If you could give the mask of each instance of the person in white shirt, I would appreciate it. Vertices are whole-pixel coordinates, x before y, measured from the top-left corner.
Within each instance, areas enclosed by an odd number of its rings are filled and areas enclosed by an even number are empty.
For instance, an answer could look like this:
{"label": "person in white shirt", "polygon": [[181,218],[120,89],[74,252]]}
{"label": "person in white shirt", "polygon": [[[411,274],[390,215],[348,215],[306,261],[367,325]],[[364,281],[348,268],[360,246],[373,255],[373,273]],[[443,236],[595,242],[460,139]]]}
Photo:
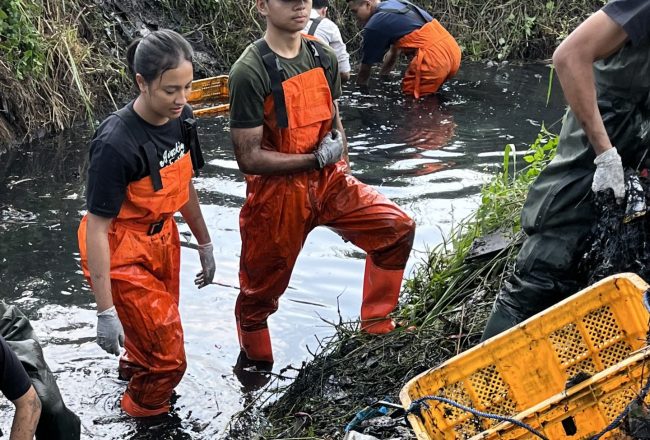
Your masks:
{"label": "person in white shirt", "polygon": [[313,0],[310,18],[302,33],[314,36],[329,45],[335,51],[339,65],[339,70],[342,82],[349,80],[351,68],[349,60],[349,55],[346,48],[346,44],[344,43],[338,26],[331,20],[326,17],[329,4],[329,0]]}

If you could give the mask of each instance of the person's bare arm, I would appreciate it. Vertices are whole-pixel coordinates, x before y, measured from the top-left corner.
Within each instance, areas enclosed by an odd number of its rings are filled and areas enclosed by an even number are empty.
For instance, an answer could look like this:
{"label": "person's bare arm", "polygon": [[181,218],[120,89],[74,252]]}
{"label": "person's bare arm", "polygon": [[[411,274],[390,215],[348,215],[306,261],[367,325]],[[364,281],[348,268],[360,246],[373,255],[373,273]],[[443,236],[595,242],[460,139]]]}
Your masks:
{"label": "person's bare arm", "polygon": [[383,79],[389,75],[398,59],[400,53],[400,49],[396,48],[395,46],[391,45],[391,46],[384,56],[382,66],[379,74]]}
{"label": "person's bare arm", "polygon": [[338,102],[334,100],[335,120],[335,126],[338,130],[342,137],[343,141],[343,152],[342,157],[346,162],[348,169],[348,173],[350,170],[350,166],[348,150],[348,143],[344,128],[341,120],[339,111]]}
{"label": "person's bare arm", "polygon": [[372,67],[372,65],[368,64],[361,64],[359,68],[359,69],[356,80],[356,84],[362,86],[367,86],[369,81],[370,76]]}
{"label": "person's bare arm", "polygon": [[112,218],[103,217],[88,213],[87,217],[86,240],[88,267],[92,284],[92,289],[96,300],[98,313],[113,307],[110,277],[110,251],[108,239],[108,231]]}
{"label": "person's bare arm", "polygon": [[189,182],[189,201],[179,210],[183,218],[188,225],[192,233],[196,238],[199,245],[212,242],[200,207],[197,193],[192,182]]}
{"label": "person's bare arm", "polygon": [[22,396],[12,402],[15,406],[16,410],[11,429],[9,440],[33,440],[41,413],[41,402],[33,386],[30,386],[27,392]]}
{"label": "person's bare arm", "polygon": [[556,50],[553,56],[553,62],[566,99],[572,110],[582,125],[587,136],[597,155],[611,148],[612,144],[605,129],[597,104],[597,100],[593,70],[593,63],[598,60],[604,58],[620,49],[628,37],[625,31],[602,11],[598,11],[586,20],[567,37]]}
{"label": "person's bare arm", "polygon": [[235,156],[240,169],[244,174],[259,175],[280,175],[317,169],[317,162],[314,154],[289,154],[261,149],[262,140],[263,126],[251,128],[231,128],[231,136],[234,147]]}

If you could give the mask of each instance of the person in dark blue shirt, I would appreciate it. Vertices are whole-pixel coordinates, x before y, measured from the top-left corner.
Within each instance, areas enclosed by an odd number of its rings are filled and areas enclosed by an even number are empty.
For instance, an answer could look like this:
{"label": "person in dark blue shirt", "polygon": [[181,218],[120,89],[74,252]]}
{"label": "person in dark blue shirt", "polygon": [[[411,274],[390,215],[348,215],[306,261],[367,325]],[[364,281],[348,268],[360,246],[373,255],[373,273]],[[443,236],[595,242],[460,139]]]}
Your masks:
{"label": "person in dark blue shirt", "polygon": [[363,28],[362,58],[356,84],[367,85],[373,64],[383,63],[379,75],[383,77],[389,74],[400,54],[404,53],[412,58],[405,74],[402,86],[403,92],[417,97],[436,92],[442,84],[456,73],[460,65],[460,49],[454,38],[428,12],[406,0],[389,0],[382,2],[378,0],[348,0],[350,11],[356,16],[359,23]]}

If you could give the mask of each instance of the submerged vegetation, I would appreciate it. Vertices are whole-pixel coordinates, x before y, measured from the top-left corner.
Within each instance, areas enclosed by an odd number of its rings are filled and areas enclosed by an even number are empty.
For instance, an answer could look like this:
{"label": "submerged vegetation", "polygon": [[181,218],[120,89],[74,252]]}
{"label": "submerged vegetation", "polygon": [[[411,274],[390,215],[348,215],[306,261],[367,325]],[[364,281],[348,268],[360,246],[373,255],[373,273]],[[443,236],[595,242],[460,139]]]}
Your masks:
{"label": "submerged vegetation", "polygon": [[[124,50],[129,41],[148,29],[171,28],[184,34],[196,49],[196,68],[198,77],[225,73],[249,43],[262,35],[264,26],[253,1],[227,0],[156,0],[149,2],[114,1],[89,3],[78,0],[0,0],[0,147],[23,142],[70,126],[77,119],[94,120],[93,113],[102,116],[124,102],[130,86],[123,60]],[[468,0],[419,0],[418,4],[430,11],[458,38],[465,60],[547,59],[559,42],[588,15],[603,5],[604,0],[549,0],[545,2],[502,0],[479,2]],[[360,31],[347,9],[347,0],[331,0],[330,17],[339,23],[354,61],[361,40]]]}
{"label": "submerged vegetation", "polygon": [[[482,189],[480,206],[474,214],[460,222],[443,242],[429,252],[426,258],[417,265],[415,275],[406,284],[397,319],[405,324],[401,329],[380,337],[359,333],[357,322],[340,322],[335,325],[335,334],[323,341],[313,359],[300,369],[295,380],[284,387],[281,374],[258,395],[258,407],[271,397],[278,399],[262,409],[268,425],[264,434],[254,438],[342,439],[345,427],[359,411],[379,400],[398,402],[398,393],[405,383],[416,375],[471,347],[478,342],[494,297],[511,268],[519,243],[517,239],[520,233],[519,216],[528,187],[555,154],[558,137],[543,128],[523,158],[527,166],[521,170],[515,169],[515,152],[510,145],[506,147],[502,171]],[[394,417],[379,426],[367,428],[368,432],[380,438],[410,438],[397,409]],[[479,239],[496,232],[511,239],[503,247],[485,255],[471,255]],[[250,419],[243,419],[233,425],[232,438],[251,438],[250,434],[241,436],[242,425],[251,425]],[[413,331],[407,328],[413,325],[417,328]]]}

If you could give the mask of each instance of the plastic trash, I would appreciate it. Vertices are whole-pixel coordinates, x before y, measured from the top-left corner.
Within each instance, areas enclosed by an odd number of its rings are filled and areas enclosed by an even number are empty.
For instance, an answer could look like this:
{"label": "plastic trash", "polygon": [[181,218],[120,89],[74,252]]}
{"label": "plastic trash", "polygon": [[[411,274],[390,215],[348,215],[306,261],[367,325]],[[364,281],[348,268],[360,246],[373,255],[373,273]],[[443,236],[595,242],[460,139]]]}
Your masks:
{"label": "plastic trash", "polygon": [[345,433],[349,432],[360,424],[362,421],[381,416],[388,414],[388,409],[386,406],[382,406],[376,407],[371,405],[366,407],[362,410],[357,413],[351,422],[348,423],[345,428]]}

